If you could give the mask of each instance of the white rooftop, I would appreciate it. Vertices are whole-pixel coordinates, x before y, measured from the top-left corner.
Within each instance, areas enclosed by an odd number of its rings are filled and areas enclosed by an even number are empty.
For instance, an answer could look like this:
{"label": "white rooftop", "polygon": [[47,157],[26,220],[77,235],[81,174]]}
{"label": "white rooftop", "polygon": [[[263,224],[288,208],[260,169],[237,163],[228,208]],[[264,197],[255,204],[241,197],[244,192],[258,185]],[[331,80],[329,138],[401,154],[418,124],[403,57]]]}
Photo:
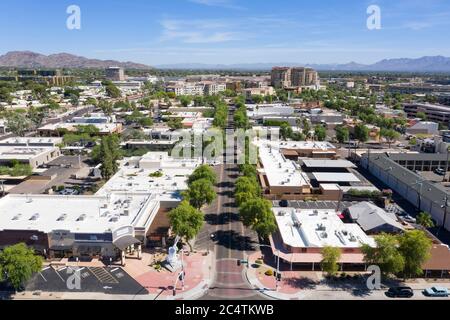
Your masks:
{"label": "white rooftop", "polygon": [[307,176],[302,174],[296,164],[291,160],[286,159],[279,149],[275,149],[267,145],[261,145],[259,151],[260,160],[264,168],[264,170],[270,186],[284,186],[299,187],[309,185],[309,182]]}
{"label": "white rooftop", "polygon": [[360,179],[357,177],[352,173],[337,173],[319,172],[315,172],[317,173],[313,173],[313,175],[317,181],[322,182],[360,182]]}
{"label": "white rooftop", "polygon": [[287,245],[296,248],[322,248],[326,246],[330,246],[342,248],[358,248],[364,243],[375,247],[375,240],[367,235],[356,223],[347,224],[342,221],[334,210],[305,210],[290,208],[273,208],[274,213],[283,242]]}
{"label": "white rooftop", "polygon": [[356,167],[352,162],[345,160],[331,160],[323,159],[315,160],[310,159],[306,160],[302,160],[303,164],[307,167],[316,168],[356,168]]}
{"label": "white rooftop", "polygon": [[143,208],[151,204],[150,195],[129,195],[116,193],[109,196],[60,196],[38,195],[29,196],[23,195],[8,195],[0,201],[0,230],[34,230],[47,233],[56,230],[67,230],[74,233],[104,233],[123,226],[135,225]]}

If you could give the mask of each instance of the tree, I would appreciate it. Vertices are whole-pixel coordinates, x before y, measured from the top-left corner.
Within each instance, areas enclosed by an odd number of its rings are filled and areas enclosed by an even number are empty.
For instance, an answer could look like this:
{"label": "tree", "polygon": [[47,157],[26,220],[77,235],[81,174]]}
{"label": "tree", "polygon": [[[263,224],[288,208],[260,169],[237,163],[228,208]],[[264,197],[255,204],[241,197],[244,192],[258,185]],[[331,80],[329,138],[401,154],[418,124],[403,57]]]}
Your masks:
{"label": "tree", "polygon": [[399,273],[403,271],[405,264],[404,258],[399,251],[398,246],[399,244],[396,236],[391,235],[387,234],[381,234],[375,238],[376,243],[376,247],[372,247],[366,244],[362,245],[362,251],[364,255],[364,260],[367,264],[372,265],[378,265],[380,268],[383,275],[387,276],[392,274],[394,275]]}
{"label": "tree", "polygon": [[184,193],[187,195],[186,198],[190,203],[193,206],[198,209],[202,208],[205,204],[210,204],[213,202],[217,195],[211,182],[207,179],[200,179],[193,182],[189,185],[189,189]]}
{"label": "tree", "polygon": [[341,252],[339,248],[328,246],[327,246],[322,249],[322,259],[321,264],[322,270],[326,272],[329,276],[333,276],[338,272],[339,268],[338,262],[339,262],[341,256]]}
{"label": "tree", "polygon": [[417,217],[417,224],[418,224],[426,228],[432,228],[436,225],[435,224],[430,214],[425,212],[421,212]]}
{"label": "tree", "polygon": [[340,144],[347,142],[348,140],[349,142],[350,136],[349,131],[347,127],[342,126],[338,126],[335,128],[336,134],[336,138]]}
{"label": "tree", "polygon": [[302,125],[303,131],[302,131],[306,138],[308,138],[310,137],[311,127],[309,120],[307,118],[303,118],[302,121]]}
{"label": "tree", "polygon": [[389,145],[389,149],[391,147],[392,143],[396,141],[400,136],[400,134],[396,131],[392,129],[382,129],[381,132],[381,136],[385,138]]}
{"label": "tree", "polygon": [[416,117],[422,120],[422,121],[426,121],[427,119],[427,117],[425,113],[423,112],[418,112],[416,115]]}
{"label": "tree", "polygon": [[210,167],[206,165],[202,165],[197,168],[196,169],[190,176],[188,180],[188,184],[190,185],[194,182],[198,180],[205,179],[209,181],[213,185],[217,183],[217,178],[216,174],[211,167]]}
{"label": "tree", "polygon": [[254,165],[246,164],[244,164],[239,166],[239,170],[243,176],[252,178],[253,176],[256,180],[257,175],[257,171]]}
{"label": "tree", "polygon": [[0,280],[8,280],[13,286],[17,290],[37,272],[41,271],[43,261],[42,257],[35,255],[34,250],[27,247],[24,243],[20,243],[13,246],[7,247],[0,253]]}
{"label": "tree", "polygon": [[403,257],[405,261],[405,266],[403,271],[405,279],[408,278],[422,275],[423,272],[422,267],[425,262],[430,258],[430,251],[432,247],[432,240],[427,236],[425,232],[418,230],[415,230],[404,233],[399,239],[399,250]]}
{"label": "tree", "polygon": [[322,125],[317,125],[315,128],[315,136],[318,141],[323,141],[325,140],[327,135],[326,130]]}
{"label": "tree", "polygon": [[254,177],[241,177],[236,181],[235,194],[236,205],[240,206],[245,202],[251,199],[258,198],[261,194],[261,189],[258,183]]}
{"label": "tree", "polygon": [[368,141],[369,137],[369,130],[366,125],[361,124],[359,124],[355,126],[354,135],[355,135],[355,139],[359,141],[360,143],[363,142],[363,143]]}
{"label": "tree", "polygon": [[192,103],[192,98],[188,96],[181,96],[178,98],[182,106],[186,108]]}
{"label": "tree", "polygon": [[112,98],[117,98],[121,97],[121,93],[120,89],[113,84],[112,83],[108,83],[105,88],[106,92],[107,95]]}
{"label": "tree", "polygon": [[251,199],[243,203],[240,208],[239,212],[245,226],[250,227],[255,231],[262,237],[267,237],[271,234],[276,231],[277,227],[274,215],[272,211],[272,205],[268,200],[260,198],[254,198],[256,199]]}
{"label": "tree", "polygon": [[183,201],[179,206],[168,213],[169,222],[172,228],[173,232],[182,238],[187,242],[192,252],[192,247],[189,241],[196,237],[199,232],[203,226],[204,222],[204,217],[202,213],[198,210],[191,206],[187,201]]}
{"label": "tree", "polygon": [[259,104],[263,103],[265,99],[264,98],[262,95],[253,95],[251,98],[254,103]]}
{"label": "tree", "polygon": [[293,129],[291,127],[288,123],[283,122],[280,126],[280,137],[285,141],[291,137],[293,133]]}
{"label": "tree", "polygon": [[111,116],[114,110],[113,111],[113,107],[112,103],[106,100],[101,100],[98,102],[98,106],[102,111],[105,115]]}
{"label": "tree", "polygon": [[112,177],[118,170],[118,166],[117,162],[122,156],[120,149],[120,142],[119,138],[115,135],[111,135],[106,137],[103,137],[100,144],[93,148],[91,156],[95,162],[101,163],[101,170],[103,178],[108,179]]}
{"label": "tree", "polygon": [[175,130],[181,129],[183,127],[182,120],[181,118],[171,118],[167,123],[170,129]]}
{"label": "tree", "polygon": [[17,136],[24,136],[26,132],[30,130],[32,126],[32,124],[29,118],[25,115],[21,113],[15,112],[11,112],[6,115],[6,120],[7,126],[9,130],[10,131]]}

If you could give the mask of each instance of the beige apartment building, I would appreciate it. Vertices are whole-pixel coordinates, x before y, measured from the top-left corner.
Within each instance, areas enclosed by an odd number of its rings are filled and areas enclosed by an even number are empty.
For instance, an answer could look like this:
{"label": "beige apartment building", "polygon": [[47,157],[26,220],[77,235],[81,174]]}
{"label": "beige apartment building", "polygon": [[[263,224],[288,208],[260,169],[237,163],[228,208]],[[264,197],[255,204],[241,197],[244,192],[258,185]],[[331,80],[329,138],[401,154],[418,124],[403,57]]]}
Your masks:
{"label": "beige apartment building", "polygon": [[271,83],[273,87],[278,88],[284,88],[301,87],[314,86],[318,83],[319,79],[318,72],[311,68],[301,67],[295,67],[291,68],[287,67],[273,67],[271,74]]}

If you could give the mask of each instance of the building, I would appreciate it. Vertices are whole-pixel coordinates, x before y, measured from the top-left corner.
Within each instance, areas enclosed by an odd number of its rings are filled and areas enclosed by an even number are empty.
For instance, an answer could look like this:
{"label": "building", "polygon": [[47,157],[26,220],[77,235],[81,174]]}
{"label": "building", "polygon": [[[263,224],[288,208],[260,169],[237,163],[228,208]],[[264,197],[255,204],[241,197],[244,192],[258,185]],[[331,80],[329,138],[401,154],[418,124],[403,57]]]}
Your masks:
{"label": "building", "polygon": [[288,67],[274,67],[271,72],[271,85],[276,88],[280,88],[289,87],[291,86],[291,73],[292,69]]}
{"label": "building", "polygon": [[344,270],[344,266],[364,266],[364,256],[360,248],[364,244],[374,247],[376,245],[374,239],[366,234],[357,223],[344,223],[339,213],[333,210],[307,210],[292,208],[273,208],[273,212],[279,229],[269,238],[273,253],[286,263],[298,266],[309,266],[312,270],[319,269],[322,258],[322,251],[324,247],[329,246],[338,248],[342,251],[340,260],[341,270]]}
{"label": "building", "polygon": [[[187,188],[186,179],[202,161],[194,159],[188,160],[170,158],[167,153],[150,153],[142,157],[127,158],[122,161],[119,172],[106,183],[95,195],[89,196],[23,195],[8,195],[0,200],[0,247],[25,242],[47,257],[78,257],[121,258],[124,264],[127,251],[136,250],[139,258],[142,246],[150,246],[155,243],[164,243],[164,239],[170,236],[167,212],[178,205],[181,200],[179,192]],[[156,172],[161,172],[159,176],[151,176]]]}
{"label": "building", "polygon": [[105,70],[106,75],[106,79],[112,81],[125,81],[126,79],[124,69],[120,67],[110,67]]}
{"label": "building", "polygon": [[[406,157],[406,154],[393,154],[389,156],[385,154],[378,154],[372,155],[366,154],[361,157],[361,165],[368,170],[383,183],[396,192],[419,210],[430,213],[433,218],[437,223],[438,226],[443,226],[445,229],[450,230],[450,219],[448,219],[448,209],[450,193],[446,188],[439,184],[434,183],[425,179],[420,175],[408,169],[414,167],[414,161],[407,159],[394,161],[394,157]],[[432,161],[428,164],[443,165],[438,161],[434,162]],[[418,157],[427,156],[422,154],[413,155]],[[423,166],[424,161],[417,161]],[[406,164],[405,168],[400,162]],[[424,169],[431,167],[421,167]]]}
{"label": "building", "polygon": [[15,137],[0,141],[0,165],[11,165],[13,162],[17,162],[30,165],[32,168],[36,168],[40,166],[48,163],[59,157],[61,154],[60,150],[57,144],[61,143],[62,139],[42,138],[27,138]]}
{"label": "building", "polygon": [[426,121],[420,121],[409,127],[406,131],[407,134],[414,135],[422,134],[427,135],[435,135],[439,133],[439,124],[434,122]]}
{"label": "building", "polygon": [[358,224],[362,229],[362,230],[368,234],[393,233],[401,233],[404,229],[394,213],[388,212],[373,204],[368,202],[361,202],[351,206],[344,210],[343,214],[351,221]]}
{"label": "building", "polygon": [[260,88],[247,88],[242,90],[242,92],[246,99],[250,101],[251,99],[252,101],[253,96],[259,95],[260,96],[271,96],[275,94],[275,91],[273,87],[262,87]]}
{"label": "building", "polygon": [[424,113],[426,116],[426,120],[429,121],[440,123],[447,125],[450,123],[450,106],[440,105],[435,104],[415,103],[405,103],[404,106],[404,110],[409,118],[417,118],[417,113]]}
{"label": "building", "polygon": [[301,67],[273,67],[271,74],[271,83],[273,87],[277,88],[308,87],[313,86],[317,86],[319,81],[319,77],[317,72],[311,68]]}

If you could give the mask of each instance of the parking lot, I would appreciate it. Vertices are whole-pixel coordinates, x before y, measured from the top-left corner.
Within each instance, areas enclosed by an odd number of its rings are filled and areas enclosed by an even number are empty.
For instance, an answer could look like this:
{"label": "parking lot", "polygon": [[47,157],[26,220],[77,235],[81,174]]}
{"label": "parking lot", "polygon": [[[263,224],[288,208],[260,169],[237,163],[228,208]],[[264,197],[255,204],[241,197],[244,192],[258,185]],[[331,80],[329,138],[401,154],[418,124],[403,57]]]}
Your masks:
{"label": "parking lot", "polygon": [[26,291],[59,292],[90,292],[123,295],[145,295],[149,292],[137,282],[121,268],[117,267],[108,267],[104,268],[98,267],[64,267],[48,266],[43,268],[41,272],[37,274],[30,280],[26,286]]}

